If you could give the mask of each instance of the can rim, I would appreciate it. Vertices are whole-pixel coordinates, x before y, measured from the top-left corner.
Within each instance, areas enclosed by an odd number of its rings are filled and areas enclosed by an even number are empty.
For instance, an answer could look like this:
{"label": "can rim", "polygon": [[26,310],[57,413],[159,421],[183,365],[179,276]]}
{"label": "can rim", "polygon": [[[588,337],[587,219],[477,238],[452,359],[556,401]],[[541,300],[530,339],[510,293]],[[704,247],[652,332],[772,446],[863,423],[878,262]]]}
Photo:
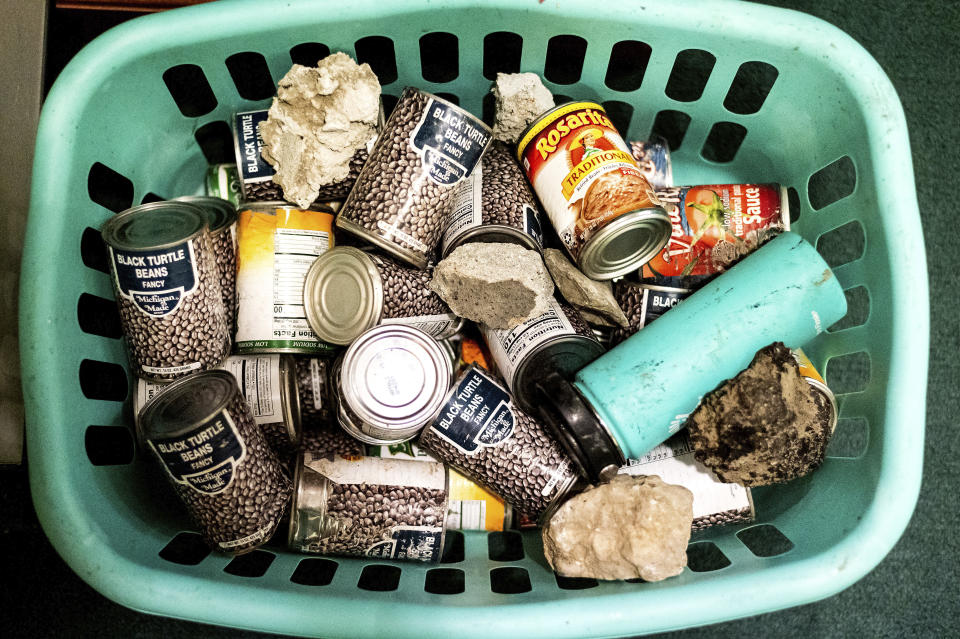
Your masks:
{"label": "can rim", "polygon": [[[672,230],[672,224],[666,211],[660,207],[645,207],[621,214],[600,228],[580,250],[578,264],[584,274],[593,279],[607,280],[622,276],[637,270],[644,264],[657,255],[670,239]],[[642,231],[645,242],[636,244],[637,248],[624,257],[617,259],[606,259],[605,252],[614,241],[622,238],[631,232],[638,236]]]}
{"label": "can rim", "polygon": [[517,244],[524,248],[542,253],[543,248],[533,237],[519,229],[511,226],[500,224],[492,224],[486,225],[482,224],[463,231],[442,250],[442,257],[446,257],[457,248],[464,244],[472,242],[505,243]]}
{"label": "can rim", "polygon": [[828,404],[831,408],[830,431],[830,435],[834,434],[838,419],[838,405],[834,394],[830,388],[825,384],[814,378],[804,376],[804,378],[810,386],[819,391],[827,398]]}
{"label": "can rim", "polygon": [[205,211],[208,215],[209,231],[212,235],[218,235],[226,230],[237,221],[238,216],[236,207],[229,201],[219,197],[190,195],[173,198],[169,201],[185,202],[196,205]]}
{"label": "can rim", "polygon": [[294,203],[289,202],[285,200],[241,200],[237,208],[238,213],[244,211],[264,212],[275,214],[275,211],[265,209],[275,209],[280,208],[301,211],[309,211],[325,213],[334,215],[333,210],[325,203],[315,202],[304,208]]}
{"label": "can rim", "polygon": [[281,411],[288,436],[292,444],[299,446],[302,440],[302,433],[301,410],[299,391],[299,385],[295,362],[291,355],[281,355],[278,362],[280,381]]}
{"label": "can rim", "polygon": [[[365,331],[377,325],[382,317],[384,292],[382,279],[374,261],[369,254],[355,247],[336,247],[323,253],[311,265],[304,279],[304,309],[307,322],[321,340],[339,345],[347,345]],[[349,316],[331,313],[331,305],[324,303],[328,293],[342,291],[345,283],[339,280],[335,288],[330,278],[336,274],[346,276],[354,287],[349,289],[357,294],[356,311]],[[344,308],[343,304],[334,304],[333,307]]]}
{"label": "can rim", "polygon": [[[175,437],[195,429],[200,424],[213,418],[226,409],[230,402],[238,395],[243,397],[235,377],[230,372],[219,369],[213,369],[192,374],[172,382],[143,406],[139,414],[145,441],[157,436],[168,437]],[[211,402],[204,402],[206,412],[186,423],[177,424],[174,428],[161,431],[159,424],[154,423],[154,419],[160,419],[168,405],[186,393],[185,389],[207,381],[217,385],[215,399]]]}
{"label": "can rim", "polygon": [[[108,218],[101,227],[101,236],[104,242],[113,249],[137,251],[142,251],[172,247],[194,239],[209,230],[209,219],[204,209],[195,204],[185,202],[157,201],[131,207]],[[145,218],[164,230],[175,230],[178,224],[190,223],[186,233],[169,234],[176,238],[156,243],[156,242],[136,244],[124,239],[121,235],[121,231]]]}
{"label": "can rim", "polygon": [[605,114],[605,110],[603,106],[595,102],[589,101],[573,101],[554,106],[537,116],[522,132],[518,138],[516,146],[517,150],[516,155],[518,161],[522,161],[523,156],[526,148],[535,136],[541,132],[547,126],[542,126],[546,120],[562,109],[569,109],[567,112],[586,107],[595,108]]}
{"label": "can rim", "polygon": [[336,215],[335,226],[380,248],[397,258],[422,270],[427,269],[429,262],[429,257],[427,253],[422,253],[401,246],[392,242],[356,223],[343,217],[344,208]]}

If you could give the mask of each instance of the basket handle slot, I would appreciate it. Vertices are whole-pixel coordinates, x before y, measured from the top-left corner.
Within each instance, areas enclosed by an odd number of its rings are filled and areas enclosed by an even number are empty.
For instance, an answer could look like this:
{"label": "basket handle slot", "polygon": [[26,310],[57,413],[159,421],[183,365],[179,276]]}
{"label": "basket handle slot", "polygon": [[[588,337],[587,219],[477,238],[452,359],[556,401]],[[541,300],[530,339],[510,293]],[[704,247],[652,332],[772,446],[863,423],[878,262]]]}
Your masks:
{"label": "basket handle slot", "polygon": [[397,81],[398,75],[394,44],[390,38],[375,35],[362,38],[355,42],[356,62],[369,64],[381,85],[385,86]]}
{"label": "basket handle slot", "polygon": [[306,42],[293,46],[289,52],[292,64],[298,64],[311,67],[316,67],[319,61],[330,55],[330,48],[325,44],[313,42]]}
{"label": "basket handle slot", "polygon": [[487,80],[495,81],[498,73],[518,73],[520,69],[523,37],[515,33],[509,32],[494,32],[488,34],[484,37],[483,50],[483,75]]}
{"label": "basket handle slot", "polygon": [[716,57],[707,51],[696,49],[686,49],[678,53],[665,88],[665,93],[669,98],[681,102],[692,102],[698,100],[702,95],[716,62]]}
{"label": "basket handle slot", "polygon": [[212,165],[226,163],[234,163],[236,160],[234,147],[233,134],[229,124],[225,121],[219,120],[202,125],[194,133],[194,137],[208,163]]}
{"label": "basket handle slot", "polygon": [[214,110],[218,103],[213,91],[201,68],[194,64],[183,64],[168,68],[161,76],[170,94],[181,113],[186,117],[198,117],[206,114]]}
{"label": "basket handle slot", "polygon": [[673,110],[661,110],[655,117],[650,136],[650,138],[659,136],[666,140],[671,151],[676,151],[681,146],[692,118],[687,114],[681,111]]}
{"label": "basket handle slot", "polygon": [[291,582],[302,585],[311,586],[325,586],[330,584],[339,566],[337,562],[328,559],[318,558],[308,558],[299,562],[293,574],[290,579]]}
{"label": "basket handle slot", "polygon": [[857,173],[855,165],[851,158],[845,155],[812,174],[809,179],[807,187],[809,203],[814,210],[820,210],[827,206],[853,194],[857,183]]}
{"label": "basket handle slot", "polygon": [[83,332],[104,337],[117,339],[123,336],[118,308],[115,300],[104,298],[86,293],[82,293],[78,299],[77,308],[78,324]]}
{"label": "basket handle slot", "polygon": [[612,47],[605,78],[605,85],[612,90],[624,92],[634,91],[640,88],[652,53],[652,48],[647,43],[633,40],[626,40],[615,43]]}
{"label": "basket handle slot", "polygon": [[89,169],[87,182],[88,194],[92,201],[114,212],[119,212],[131,207],[134,195],[134,185],[130,179],[107,166],[99,162],[95,162]]}
{"label": "basket handle slot", "polygon": [[438,568],[427,571],[425,578],[424,591],[432,594],[449,595],[461,594],[465,591],[465,578],[463,570],[448,568]]}
{"label": "basket handle slot", "polygon": [[769,94],[778,76],[778,70],[773,66],[767,63],[759,61],[750,61],[742,64],[739,68],[724,100],[723,106],[730,112],[743,115],[756,113],[761,109]]}
{"label": "basket handle slot", "polygon": [[422,35],[419,41],[421,73],[424,80],[437,83],[445,83],[456,79],[459,74],[459,64],[458,39],[456,35],[446,32],[435,32]]}
{"label": "basket handle slot", "polygon": [[[588,42],[584,38],[574,35],[557,35],[549,39],[547,50],[543,75],[550,82],[563,85],[574,84],[580,80]],[[556,104],[561,104],[560,100],[555,100]]]}
{"label": "basket handle slot", "polygon": [[257,52],[248,51],[234,54],[225,59],[225,63],[239,95],[246,100],[257,101],[271,98],[276,92],[276,84],[272,77],[266,60],[263,55]]}
{"label": "basket handle slot", "polygon": [[764,558],[782,555],[794,548],[794,543],[777,528],[770,524],[759,524],[737,532],[737,537],[751,553],[758,557]]}
{"label": "basket handle slot", "polygon": [[95,466],[129,465],[134,459],[135,450],[133,438],[128,428],[121,426],[87,426],[84,438],[85,450],[90,461]]}

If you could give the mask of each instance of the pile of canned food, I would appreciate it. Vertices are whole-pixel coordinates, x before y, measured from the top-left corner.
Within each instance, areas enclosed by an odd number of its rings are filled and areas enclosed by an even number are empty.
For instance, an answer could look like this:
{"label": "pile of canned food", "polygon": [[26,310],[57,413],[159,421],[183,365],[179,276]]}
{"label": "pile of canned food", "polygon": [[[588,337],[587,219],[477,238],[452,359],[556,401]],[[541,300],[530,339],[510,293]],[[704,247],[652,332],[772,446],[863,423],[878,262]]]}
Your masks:
{"label": "pile of canned food", "polygon": [[[578,102],[557,106],[533,122],[515,147],[493,139],[491,128],[463,108],[412,87],[404,91],[370,151],[353,163],[346,184],[306,209],[284,201],[252,133],[266,111],[236,114],[237,164],[210,167],[206,194],[135,206],[109,219],[102,228],[132,370],[139,379],[134,408],[138,444],[161,464],[202,535],[215,549],[234,554],[250,551],[279,534],[295,552],[439,561],[447,528],[494,530],[537,526],[590,479],[540,418],[537,382],[552,371],[568,377],[681,301],[692,289],[790,224],[784,190],[776,185],[651,186],[669,170],[666,148],[659,145],[657,166],[643,167],[597,103]],[[514,243],[538,252],[549,244],[566,249],[583,273],[596,280],[614,280],[613,293],[630,321],[629,329],[592,326],[558,294],[546,313],[508,330],[473,325],[456,316],[429,286],[434,262],[470,241]],[[753,517],[749,489],[740,487],[695,515],[695,528]],[[674,441],[642,463],[680,461],[691,449]]]}

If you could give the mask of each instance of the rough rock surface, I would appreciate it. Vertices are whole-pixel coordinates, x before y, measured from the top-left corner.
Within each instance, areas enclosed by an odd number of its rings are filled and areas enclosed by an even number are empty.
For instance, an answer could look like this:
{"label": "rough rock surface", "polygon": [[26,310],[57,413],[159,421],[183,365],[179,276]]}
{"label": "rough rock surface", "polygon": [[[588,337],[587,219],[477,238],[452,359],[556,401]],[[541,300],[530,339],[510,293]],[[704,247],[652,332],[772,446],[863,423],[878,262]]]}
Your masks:
{"label": "rough rock surface", "polygon": [[679,574],[687,563],[686,550],[690,536],[693,517],[693,495],[688,489],[663,482],[658,476],[618,475],[611,482],[591,488],[564,503],[551,518],[542,531],[544,552],[550,566],[561,576],[610,580],[640,578],[646,581],[657,581]]}
{"label": "rough rock surface", "polygon": [[599,316],[611,325],[615,324],[625,328],[629,326],[628,320],[614,297],[611,282],[600,282],[590,279],[568,260],[562,251],[555,249],[544,249],[544,261],[555,284],[566,301],[591,317]]}
{"label": "rough rock surface", "polygon": [[380,85],[368,64],[359,65],[345,53],[335,53],[320,61],[317,68],[295,64],[278,84],[278,93],[269,111],[268,119],[259,126],[264,145],[262,156],[277,170],[273,180],[282,187],[285,198],[305,208],[317,198],[320,187],[343,180],[348,176],[350,160],[358,150],[365,148],[376,137],[380,104]]}
{"label": "rough rock surface", "polygon": [[520,135],[535,118],[554,106],[553,96],[543,84],[539,76],[534,73],[520,73],[512,74],[498,73],[492,92],[495,97],[496,106],[495,111],[494,137],[511,144],[516,143]]}
{"label": "rough rock surface", "polygon": [[696,459],[715,472],[722,481],[739,483],[745,486],[758,486],[785,482],[809,473],[821,464],[830,436],[829,415],[821,410],[819,393],[800,375],[799,368],[789,349],[782,343],[776,342],[757,352],[749,367],[705,396],[686,422]]}
{"label": "rough rock surface", "polygon": [[538,252],[526,249],[514,244],[473,242],[458,247],[436,266],[430,286],[450,307],[456,315],[499,329],[510,329],[524,321],[545,313],[548,309],[547,304],[553,295],[554,285]]}

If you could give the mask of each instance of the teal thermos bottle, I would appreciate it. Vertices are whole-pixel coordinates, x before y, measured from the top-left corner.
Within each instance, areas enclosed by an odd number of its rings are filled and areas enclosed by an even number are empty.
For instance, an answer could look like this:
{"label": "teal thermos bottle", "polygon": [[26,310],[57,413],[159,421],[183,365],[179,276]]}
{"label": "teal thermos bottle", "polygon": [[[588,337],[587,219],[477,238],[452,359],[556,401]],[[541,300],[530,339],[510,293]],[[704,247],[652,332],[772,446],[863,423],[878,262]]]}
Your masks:
{"label": "teal thermos bottle", "polygon": [[745,368],[758,350],[777,340],[792,348],[799,348],[846,314],[846,300],[841,285],[813,246],[795,233],[785,232],[765,244],[668,312],[578,372],[571,382],[556,374],[546,376],[539,384],[541,416],[588,477],[593,480],[610,478],[628,459],[637,459],[678,430],[704,394]]}

